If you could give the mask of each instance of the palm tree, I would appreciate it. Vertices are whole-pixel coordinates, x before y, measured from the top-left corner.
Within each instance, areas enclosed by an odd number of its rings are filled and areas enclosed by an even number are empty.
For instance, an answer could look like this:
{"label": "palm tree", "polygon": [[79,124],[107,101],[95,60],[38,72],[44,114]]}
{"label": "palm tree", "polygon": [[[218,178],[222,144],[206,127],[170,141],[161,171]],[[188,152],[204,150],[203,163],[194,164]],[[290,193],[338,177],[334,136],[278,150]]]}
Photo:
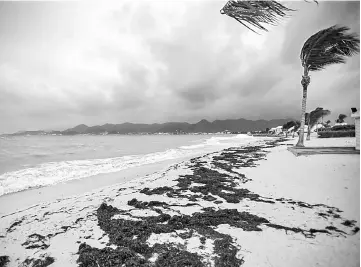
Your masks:
{"label": "palm tree", "polygon": [[298,130],[300,124],[299,121],[292,120],[290,121],[289,121],[283,125],[283,130],[287,131],[286,132],[286,137],[288,137],[288,130],[293,127],[294,127],[293,132],[293,138],[294,136],[295,131],[297,131],[297,128]]}
{"label": "palm tree", "polygon": [[311,128],[318,124],[319,119],[324,116],[327,116],[332,113],[328,110],[325,110],[322,108],[319,107],[309,113],[308,120],[308,129],[307,136],[306,140],[310,140]]}
{"label": "palm tree", "polygon": [[339,116],[337,120],[336,119],[336,123],[344,123],[344,121],[347,116],[348,115],[343,114],[339,114]]}
{"label": "palm tree", "polygon": [[[255,32],[252,27],[265,31],[269,31],[260,24],[262,23],[272,25],[276,25],[279,21],[281,19],[289,16],[288,13],[295,11],[286,7],[277,1],[259,1],[255,0],[251,1],[239,0],[229,0],[225,5],[220,11],[221,14],[225,14],[235,19],[240,23],[251,31]],[[316,0],[313,1],[319,4]]]}
{"label": "palm tree", "polygon": [[323,69],[329,65],[341,63],[346,63],[346,57],[349,57],[359,52],[359,47],[360,41],[358,36],[353,33],[346,33],[349,29],[348,27],[335,25],[322,30],[311,36],[305,43],[302,48],[300,57],[304,71],[301,82],[303,89],[301,120],[301,129],[298,141],[296,145],[298,147],[304,147],[304,133],[303,129],[305,124],[305,116],[307,97],[307,90],[310,80],[309,71],[318,71]]}
{"label": "palm tree", "polygon": [[294,139],[294,133],[298,131],[300,128],[301,122],[297,120],[293,122],[295,122],[295,124],[293,132],[293,136],[292,136]]}
{"label": "palm tree", "polygon": [[282,126],[282,131],[285,131],[286,133],[286,139],[288,136],[288,128],[289,130],[287,123]]}

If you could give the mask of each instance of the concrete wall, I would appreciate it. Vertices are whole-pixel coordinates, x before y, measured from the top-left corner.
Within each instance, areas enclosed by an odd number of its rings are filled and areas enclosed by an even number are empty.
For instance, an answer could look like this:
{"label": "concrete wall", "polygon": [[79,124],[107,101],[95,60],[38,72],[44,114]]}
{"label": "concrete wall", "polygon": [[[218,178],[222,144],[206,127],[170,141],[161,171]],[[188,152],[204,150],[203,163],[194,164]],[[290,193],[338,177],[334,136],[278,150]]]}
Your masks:
{"label": "concrete wall", "polygon": [[356,134],[356,149],[359,150],[360,150],[360,117],[356,118],[355,119],[355,127],[356,129],[355,128]]}

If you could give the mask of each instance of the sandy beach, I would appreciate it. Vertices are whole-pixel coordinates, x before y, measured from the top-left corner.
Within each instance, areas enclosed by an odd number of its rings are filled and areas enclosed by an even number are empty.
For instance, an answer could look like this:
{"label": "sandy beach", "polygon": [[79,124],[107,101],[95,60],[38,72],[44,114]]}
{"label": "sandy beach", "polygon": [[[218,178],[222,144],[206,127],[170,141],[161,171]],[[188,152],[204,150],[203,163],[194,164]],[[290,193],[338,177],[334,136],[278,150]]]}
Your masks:
{"label": "sandy beach", "polygon": [[[296,139],[285,140],[269,138],[247,146],[231,148],[180,162],[154,166],[145,171],[124,173],[120,182],[111,186],[99,188],[83,187],[84,192],[74,190],[73,195],[49,194],[41,203],[38,190],[28,190],[23,197],[33,199],[28,209],[24,200],[10,208],[9,199],[15,202],[15,195],[0,198],[2,212],[0,216],[0,249],[3,263],[8,260],[7,266],[214,266],[360,266],[360,182],[359,155],[317,155],[296,157],[286,148],[296,143]],[[313,139],[305,145],[329,146],[354,146],[354,137],[333,139]]]}

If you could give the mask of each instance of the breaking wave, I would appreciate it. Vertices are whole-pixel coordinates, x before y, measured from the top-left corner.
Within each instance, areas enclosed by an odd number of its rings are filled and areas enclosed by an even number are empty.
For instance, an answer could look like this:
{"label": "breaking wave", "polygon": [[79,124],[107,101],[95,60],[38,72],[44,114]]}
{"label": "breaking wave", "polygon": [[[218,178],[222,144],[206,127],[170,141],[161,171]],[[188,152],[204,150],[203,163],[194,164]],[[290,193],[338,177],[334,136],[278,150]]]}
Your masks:
{"label": "breaking wave", "polygon": [[54,162],[50,162],[15,171],[7,172],[0,175],[0,196],[6,194],[17,192],[32,188],[39,187],[48,186],[67,181],[84,178],[96,175],[116,172],[130,168],[142,166],[148,164],[160,162],[173,159],[179,159],[200,154],[204,152],[216,151],[234,145],[246,144],[247,142],[251,142],[255,138],[245,135],[239,135],[228,137],[213,137],[203,140],[201,144],[190,145],[164,151],[140,155],[132,155],[101,159],[77,160]]}

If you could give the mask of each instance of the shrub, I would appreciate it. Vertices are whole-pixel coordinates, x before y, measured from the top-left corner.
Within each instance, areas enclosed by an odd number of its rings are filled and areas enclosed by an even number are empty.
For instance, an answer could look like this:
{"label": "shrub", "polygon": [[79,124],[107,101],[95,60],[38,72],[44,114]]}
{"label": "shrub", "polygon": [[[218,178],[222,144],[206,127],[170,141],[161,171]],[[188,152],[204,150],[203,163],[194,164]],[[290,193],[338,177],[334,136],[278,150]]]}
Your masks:
{"label": "shrub", "polygon": [[347,131],[322,131],[318,133],[318,137],[320,138],[324,138],[341,137],[355,137],[355,130],[349,130]]}
{"label": "shrub", "polygon": [[355,130],[355,125],[337,125],[335,126],[334,126],[330,129],[333,131],[350,131]]}

